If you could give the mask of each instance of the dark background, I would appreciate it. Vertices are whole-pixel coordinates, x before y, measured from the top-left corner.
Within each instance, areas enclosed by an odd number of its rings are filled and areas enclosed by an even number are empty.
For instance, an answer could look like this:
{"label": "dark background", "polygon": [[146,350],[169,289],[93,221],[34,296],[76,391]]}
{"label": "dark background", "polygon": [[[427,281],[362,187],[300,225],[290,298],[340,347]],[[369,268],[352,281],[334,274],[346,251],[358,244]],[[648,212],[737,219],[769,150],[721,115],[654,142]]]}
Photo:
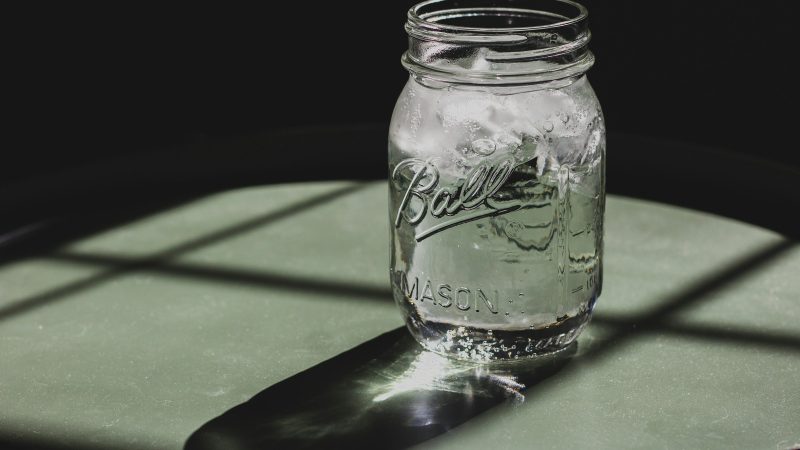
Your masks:
{"label": "dark background", "polygon": [[[154,197],[178,185],[187,190],[319,178],[382,178],[386,150],[384,129],[407,75],[398,61],[407,44],[403,23],[410,1],[361,2],[273,2],[256,10],[232,7],[168,9],[152,5],[39,6],[5,15],[10,24],[5,73],[10,74],[7,130],[0,173],[0,205],[15,222],[28,221],[92,197],[94,204],[109,205],[131,196]],[[797,125],[797,104],[791,60],[796,59],[794,6],[783,0],[744,1],[680,0],[667,2],[619,0],[587,0],[597,63],[588,75],[603,105],[609,131],[609,190],[630,195],[689,198],[704,184],[683,186],[684,169],[697,181],[712,184],[721,178],[737,177],[744,192],[774,174],[792,178],[800,161],[793,137]],[[309,142],[302,131],[285,135],[287,129],[314,126],[329,130],[362,123],[376,123],[371,132]],[[646,171],[672,171],[659,188],[647,187],[653,180],[636,174],[639,162],[658,163]],[[724,208],[760,214],[757,207],[720,198]],[[304,160],[291,155],[295,143],[315,146]],[[271,129],[284,133],[276,145],[243,145],[270,140]],[[723,155],[733,155],[726,170],[716,168]],[[712,151],[695,159],[694,148]],[[312,163],[318,155],[326,164]]]}

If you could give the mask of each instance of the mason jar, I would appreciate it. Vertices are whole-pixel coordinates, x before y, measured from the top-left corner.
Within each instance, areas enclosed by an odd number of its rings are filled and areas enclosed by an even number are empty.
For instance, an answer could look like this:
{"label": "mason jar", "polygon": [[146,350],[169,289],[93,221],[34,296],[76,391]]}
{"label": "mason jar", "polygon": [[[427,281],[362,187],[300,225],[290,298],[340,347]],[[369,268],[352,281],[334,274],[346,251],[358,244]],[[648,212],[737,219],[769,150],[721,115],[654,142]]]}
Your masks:
{"label": "mason jar", "polygon": [[595,60],[589,49],[588,11],[581,5],[568,0],[428,0],[409,9],[406,27],[410,45],[401,62],[411,75],[394,108],[389,135],[389,166],[391,241],[390,273],[393,295],[413,336],[428,350],[451,356],[479,362],[524,358],[556,352],[569,346],[587,325],[602,287],[602,265],[605,170],[605,127],[599,102],[585,75]]}

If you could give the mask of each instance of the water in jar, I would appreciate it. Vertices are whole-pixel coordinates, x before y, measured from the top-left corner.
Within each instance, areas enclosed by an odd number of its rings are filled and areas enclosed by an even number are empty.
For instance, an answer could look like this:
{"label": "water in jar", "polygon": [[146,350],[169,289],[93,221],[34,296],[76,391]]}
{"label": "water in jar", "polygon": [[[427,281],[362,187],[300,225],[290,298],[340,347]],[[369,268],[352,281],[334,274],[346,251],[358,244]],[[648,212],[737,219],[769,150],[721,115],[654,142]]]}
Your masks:
{"label": "water in jar", "polygon": [[484,361],[532,356],[565,349],[586,325],[601,288],[604,197],[604,164],[605,130],[599,104],[584,76],[554,88],[510,88],[424,85],[411,77],[394,111],[389,139],[390,215],[392,234],[391,280],[394,298],[404,312],[409,330],[430,350],[465,359]]}

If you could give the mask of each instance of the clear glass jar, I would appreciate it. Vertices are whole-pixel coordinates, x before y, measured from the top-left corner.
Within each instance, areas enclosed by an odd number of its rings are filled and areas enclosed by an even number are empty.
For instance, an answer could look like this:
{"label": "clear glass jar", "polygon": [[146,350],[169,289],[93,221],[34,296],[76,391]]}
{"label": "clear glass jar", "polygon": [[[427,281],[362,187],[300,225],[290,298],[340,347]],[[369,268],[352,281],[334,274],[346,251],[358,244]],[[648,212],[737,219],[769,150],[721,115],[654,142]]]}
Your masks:
{"label": "clear glass jar", "polygon": [[408,13],[409,48],[401,61],[411,75],[394,109],[389,136],[390,214],[392,235],[391,278],[394,296],[414,337],[428,350],[473,361],[507,360],[546,354],[566,348],[586,326],[601,290],[604,203],[605,129],[600,105],[585,75],[595,60],[587,45],[590,39],[586,8],[569,0],[432,0],[415,5]]}

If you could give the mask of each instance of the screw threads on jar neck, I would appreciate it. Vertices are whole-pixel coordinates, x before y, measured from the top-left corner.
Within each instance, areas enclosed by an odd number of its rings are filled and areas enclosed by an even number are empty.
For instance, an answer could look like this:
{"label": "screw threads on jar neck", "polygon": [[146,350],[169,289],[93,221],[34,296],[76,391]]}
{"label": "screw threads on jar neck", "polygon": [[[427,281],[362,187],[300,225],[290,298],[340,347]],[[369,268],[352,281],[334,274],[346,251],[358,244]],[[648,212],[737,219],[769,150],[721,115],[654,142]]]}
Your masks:
{"label": "screw threads on jar neck", "polygon": [[421,78],[448,83],[484,85],[510,85],[543,83],[577,77],[585,72],[594,64],[594,57],[587,47],[591,36],[588,26],[588,13],[585,7],[570,0],[429,0],[416,5],[409,10],[405,28],[409,36],[409,49],[403,56],[403,65],[414,75]]}

